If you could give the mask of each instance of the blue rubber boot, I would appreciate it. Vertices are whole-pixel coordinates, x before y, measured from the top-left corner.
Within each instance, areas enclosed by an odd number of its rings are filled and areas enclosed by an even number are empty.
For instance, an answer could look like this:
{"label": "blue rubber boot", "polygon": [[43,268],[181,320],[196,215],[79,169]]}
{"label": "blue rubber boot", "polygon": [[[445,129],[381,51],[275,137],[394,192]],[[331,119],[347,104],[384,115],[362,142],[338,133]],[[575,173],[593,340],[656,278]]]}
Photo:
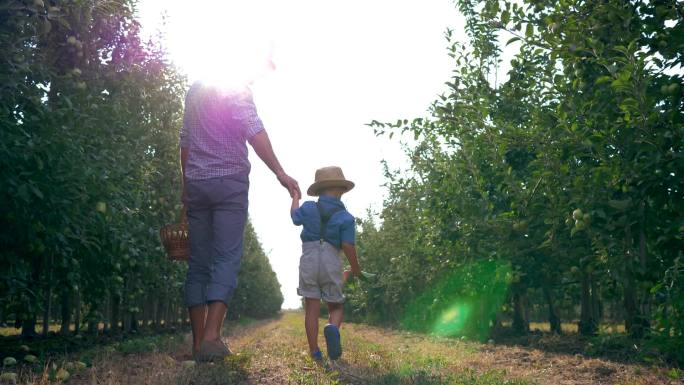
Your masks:
{"label": "blue rubber boot", "polygon": [[327,324],[324,329],[324,334],[326,342],[328,355],[331,360],[335,360],[339,358],[342,354],[342,350],[340,334],[339,330],[336,326],[331,324]]}

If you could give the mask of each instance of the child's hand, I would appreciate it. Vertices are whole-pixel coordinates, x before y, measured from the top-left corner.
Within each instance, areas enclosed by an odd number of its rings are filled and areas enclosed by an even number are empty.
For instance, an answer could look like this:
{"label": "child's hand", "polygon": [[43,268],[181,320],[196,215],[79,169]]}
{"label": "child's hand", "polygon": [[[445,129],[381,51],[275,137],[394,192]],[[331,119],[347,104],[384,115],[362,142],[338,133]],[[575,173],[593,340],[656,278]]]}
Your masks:
{"label": "child's hand", "polygon": [[345,270],[343,273],[343,282],[348,282],[351,278],[351,271],[349,270]]}
{"label": "child's hand", "polygon": [[353,268],[351,272],[355,278],[361,279],[365,278],[363,276],[363,272],[359,269],[354,270]]}
{"label": "child's hand", "polygon": [[293,193],[292,197],[292,201],[290,211],[291,216],[299,207],[299,201],[301,198],[301,193],[297,190]]}

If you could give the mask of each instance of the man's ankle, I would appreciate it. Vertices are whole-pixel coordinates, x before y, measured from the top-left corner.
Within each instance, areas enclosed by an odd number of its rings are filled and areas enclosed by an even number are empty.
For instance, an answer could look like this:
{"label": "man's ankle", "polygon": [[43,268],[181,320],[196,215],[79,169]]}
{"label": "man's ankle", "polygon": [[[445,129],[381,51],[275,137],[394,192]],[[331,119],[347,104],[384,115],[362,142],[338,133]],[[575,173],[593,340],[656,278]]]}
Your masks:
{"label": "man's ankle", "polygon": [[203,341],[213,342],[218,341],[222,338],[218,335],[206,335],[203,337]]}

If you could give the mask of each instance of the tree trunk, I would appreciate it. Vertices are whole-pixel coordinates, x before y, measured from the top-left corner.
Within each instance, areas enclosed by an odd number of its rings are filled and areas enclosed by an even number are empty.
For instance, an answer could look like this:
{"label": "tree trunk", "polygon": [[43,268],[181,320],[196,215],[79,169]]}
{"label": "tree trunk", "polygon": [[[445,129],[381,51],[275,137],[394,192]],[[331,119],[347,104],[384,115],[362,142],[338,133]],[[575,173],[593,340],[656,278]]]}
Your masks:
{"label": "tree trunk", "polygon": [[75,302],[74,307],[75,311],[74,320],[75,330],[75,334],[79,334],[80,333],[81,323],[81,304],[80,293],[77,289],[75,296]]}
{"label": "tree trunk", "polygon": [[133,312],[131,312],[130,315],[130,330],[133,332],[138,332],[139,328],[137,317],[136,318],[137,313]]}
{"label": "tree trunk", "polygon": [[548,320],[550,325],[550,329],[552,333],[558,334],[562,334],[561,321],[556,309],[552,295],[551,290],[546,284],[543,288],[544,295],[547,303],[548,311]]}
{"label": "tree trunk", "polygon": [[28,319],[25,319],[21,321],[21,327],[22,329],[21,334],[22,338],[31,338],[36,336],[37,335],[36,330],[36,317],[35,315],[31,315]]}
{"label": "tree trunk", "polygon": [[600,291],[598,287],[598,283],[596,278],[592,274],[591,279],[591,300],[592,312],[596,323],[598,328],[602,319],[601,312],[602,314],[601,307],[601,298]]}
{"label": "tree trunk", "polygon": [[163,313],[164,327],[165,329],[169,327],[169,300],[167,299],[166,298],[163,302]]}
{"label": "tree trunk", "polygon": [[111,296],[107,295],[105,301],[104,305],[103,322],[103,333],[105,334],[109,333],[109,332],[111,328]]}
{"label": "tree trunk", "polygon": [[581,285],[581,310],[580,321],[578,327],[580,335],[594,335],[597,331],[597,322],[594,303],[595,301],[592,296],[592,274],[586,271],[586,267],[582,272]]}
{"label": "tree trunk", "polygon": [[69,334],[70,331],[71,315],[72,310],[71,305],[71,293],[68,289],[62,292],[61,299],[61,323],[60,334],[65,335]]}
{"label": "tree trunk", "polygon": [[145,298],[143,301],[142,325],[144,329],[150,326],[152,317],[152,305],[153,307],[152,300],[149,298]]}
{"label": "tree trunk", "polygon": [[88,326],[87,330],[88,334],[93,335],[97,335],[99,327],[99,322],[100,320],[98,308],[94,306],[96,305],[91,305],[90,312],[88,318]]}
{"label": "tree trunk", "polygon": [[111,302],[111,328],[113,332],[117,332],[123,329],[119,327],[120,315],[120,302],[118,297],[114,296]]}
{"label": "tree trunk", "polygon": [[173,327],[175,317],[176,313],[175,312],[174,302],[175,301],[170,298],[169,298],[167,306],[168,307],[167,316],[168,327]]}
{"label": "tree trunk", "polygon": [[632,250],[632,234],[630,226],[625,227],[625,264],[624,295],[625,321],[625,330],[635,338],[639,338],[643,336],[644,330],[644,323],[638,309],[637,292],[635,275],[634,270],[634,256]]}
{"label": "tree trunk", "polygon": [[160,302],[158,298],[155,298],[152,305],[153,319],[154,328],[155,330],[159,330],[161,326],[160,321],[161,323],[160,316]]}
{"label": "tree trunk", "polygon": [[52,287],[49,283],[45,290],[45,294],[44,303],[45,305],[43,313],[42,328],[43,326],[42,335],[43,337],[47,337],[49,333],[50,315],[51,311],[51,307]]}
{"label": "tree trunk", "polygon": [[516,293],[513,295],[514,309],[514,313],[512,327],[514,332],[520,334],[527,334],[529,331],[529,321],[526,316],[527,312],[526,310],[527,300],[525,293]]}
{"label": "tree trunk", "polygon": [[643,322],[641,319],[638,308],[637,303],[636,282],[631,272],[627,272],[624,287],[624,306],[626,314],[625,315],[625,330],[634,337],[639,338],[643,336]]}

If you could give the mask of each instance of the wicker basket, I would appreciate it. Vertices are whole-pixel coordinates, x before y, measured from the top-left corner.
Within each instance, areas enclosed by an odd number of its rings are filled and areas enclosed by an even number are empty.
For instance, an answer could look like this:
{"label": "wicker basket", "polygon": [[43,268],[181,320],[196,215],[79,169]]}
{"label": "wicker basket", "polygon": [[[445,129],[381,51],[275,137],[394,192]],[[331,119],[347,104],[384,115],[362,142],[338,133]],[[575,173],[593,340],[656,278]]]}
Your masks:
{"label": "wicker basket", "polygon": [[170,260],[185,261],[189,260],[190,251],[188,233],[188,226],[185,212],[182,212],[180,223],[167,224],[160,229],[160,236],[163,245]]}

